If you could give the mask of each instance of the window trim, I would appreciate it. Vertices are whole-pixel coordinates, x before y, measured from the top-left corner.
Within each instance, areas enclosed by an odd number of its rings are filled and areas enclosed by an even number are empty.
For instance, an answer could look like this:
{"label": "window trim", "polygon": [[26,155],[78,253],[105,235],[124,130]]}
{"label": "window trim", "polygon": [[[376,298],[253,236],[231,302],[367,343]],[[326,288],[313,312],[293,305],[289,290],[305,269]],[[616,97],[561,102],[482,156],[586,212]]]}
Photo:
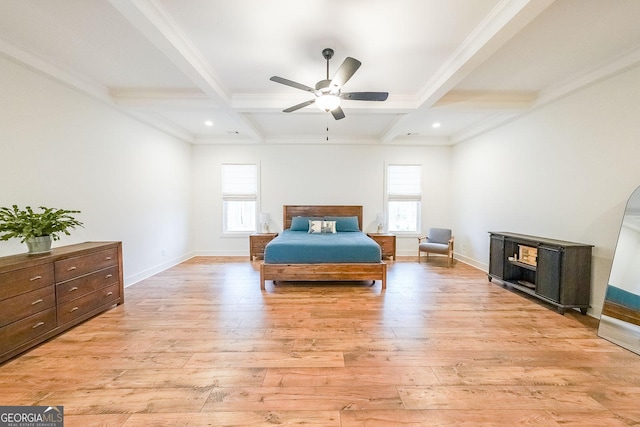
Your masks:
{"label": "window trim", "polygon": [[[258,232],[258,228],[260,207],[260,167],[259,163],[232,162],[221,163],[220,174],[221,172],[221,191],[222,235],[229,237],[245,237]],[[225,194],[224,189],[225,177],[224,170],[225,166],[255,166],[256,188],[255,194],[251,193],[245,194],[239,194],[231,193]],[[226,204],[229,201],[255,201],[255,206],[253,230],[242,230],[234,231],[228,230],[228,222]]]}

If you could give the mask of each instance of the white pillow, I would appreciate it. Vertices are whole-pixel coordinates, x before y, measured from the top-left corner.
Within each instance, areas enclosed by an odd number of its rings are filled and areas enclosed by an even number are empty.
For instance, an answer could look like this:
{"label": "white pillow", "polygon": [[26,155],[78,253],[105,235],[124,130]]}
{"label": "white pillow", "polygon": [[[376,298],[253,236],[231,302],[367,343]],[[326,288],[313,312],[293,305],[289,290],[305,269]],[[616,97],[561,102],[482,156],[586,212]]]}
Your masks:
{"label": "white pillow", "polygon": [[336,221],[327,221],[313,220],[309,220],[309,228],[308,233],[312,234],[329,233],[336,233]]}

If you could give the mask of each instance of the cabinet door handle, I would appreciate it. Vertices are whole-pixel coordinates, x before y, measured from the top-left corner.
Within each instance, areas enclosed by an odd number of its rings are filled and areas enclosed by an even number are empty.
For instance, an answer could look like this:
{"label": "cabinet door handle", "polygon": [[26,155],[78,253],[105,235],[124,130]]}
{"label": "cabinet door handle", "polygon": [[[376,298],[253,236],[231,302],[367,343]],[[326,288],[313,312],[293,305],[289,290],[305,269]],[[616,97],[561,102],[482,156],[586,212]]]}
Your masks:
{"label": "cabinet door handle", "polygon": [[71,313],[79,309],[79,307],[75,306],[77,307],[74,307],[68,312]]}
{"label": "cabinet door handle", "polygon": [[68,292],[72,292],[78,290],[78,287],[74,287],[70,288]]}
{"label": "cabinet door handle", "polygon": [[40,275],[36,275],[38,276],[35,276],[28,280],[33,281],[42,279],[42,276]]}
{"label": "cabinet door handle", "polygon": [[108,274],[106,277],[107,279],[113,277],[113,275],[112,274]]}
{"label": "cabinet door handle", "polygon": [[67,271],[72,271],[76,270],[77,267],[76,266],[72,266],[70,267],[69,267]]}
{"label": "cabinet door handle", "polygon": [[32,329],[35,329],[44,325],[46,323],[42,322],[40,322],[38,323],[33,326],[32,325]]}
{"label": "cabinet door handle", "polygon": [[38,299],[31,303],[31,305],[35,305],[43,302],[43,299]]}

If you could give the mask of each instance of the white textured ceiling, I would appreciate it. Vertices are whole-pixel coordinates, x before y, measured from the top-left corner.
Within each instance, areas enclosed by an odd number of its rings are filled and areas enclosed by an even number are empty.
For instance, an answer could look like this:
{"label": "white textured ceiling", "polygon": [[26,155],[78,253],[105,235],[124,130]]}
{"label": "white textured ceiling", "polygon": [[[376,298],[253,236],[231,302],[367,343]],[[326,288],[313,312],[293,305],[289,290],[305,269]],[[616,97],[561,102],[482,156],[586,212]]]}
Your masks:
{"label": "white textured ceiling", "polygon": [[[640,0],[231,0],[3,0],[0,4],[0,54],[55,78],[154,126],[193,143],[300,143],[325,141],[373,144],[454,144],[524,112],[640,63]],[[289,114],[281,111],[314,95],[269,81],[274,74],[310,86],[325,78],[326,65],[321,53],[326,46],[336,51],[330,63],[331,75],[348,55],[362,61],[362,66],[345,86],[345,91],[388,91],[390,96],[386,102],[342,101],[347,118],[337,121],[313,105]],[[214,127],[204,126],[205,119],[213,121]]]}

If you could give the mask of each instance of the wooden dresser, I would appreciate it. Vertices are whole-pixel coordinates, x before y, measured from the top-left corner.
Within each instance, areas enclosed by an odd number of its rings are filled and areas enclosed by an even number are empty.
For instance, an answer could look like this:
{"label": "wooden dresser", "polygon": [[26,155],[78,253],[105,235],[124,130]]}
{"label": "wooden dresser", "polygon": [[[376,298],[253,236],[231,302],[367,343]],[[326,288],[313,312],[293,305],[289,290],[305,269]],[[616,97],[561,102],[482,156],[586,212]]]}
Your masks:
{"label": "wooden dresser", "polygon": [[87,242],[79,244],[55,248],[49,254],[37,255],[21,254],[0,258],[0,363],[5,361],[82,322],[114,306],[124,302],[124,288],[122,262],[122,242]]}

